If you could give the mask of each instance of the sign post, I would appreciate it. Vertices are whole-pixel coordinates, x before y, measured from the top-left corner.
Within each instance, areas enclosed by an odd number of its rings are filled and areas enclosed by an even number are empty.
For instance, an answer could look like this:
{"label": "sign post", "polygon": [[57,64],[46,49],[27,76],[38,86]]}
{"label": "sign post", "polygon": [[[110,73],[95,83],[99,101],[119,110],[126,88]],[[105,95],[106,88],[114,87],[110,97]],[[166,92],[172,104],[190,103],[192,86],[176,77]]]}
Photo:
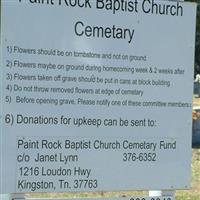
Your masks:
{"label": "sign post", "polygon": [[[2,1],[2,49],[1,88],[2,110],[1,149],[3,153],[1,159],[2,182],[0,186],[2,193],[49,192],[131,190],[152,190],[156,188],[162,190],[186,189],[190,187],[191,135],[191,121],[193,77],[195,21],[195,4],[190,3],[165,1],[111,1],[110,3],[99,0],[95,1],[39,1]],[[184,92],[182,89],[184,82]]]}

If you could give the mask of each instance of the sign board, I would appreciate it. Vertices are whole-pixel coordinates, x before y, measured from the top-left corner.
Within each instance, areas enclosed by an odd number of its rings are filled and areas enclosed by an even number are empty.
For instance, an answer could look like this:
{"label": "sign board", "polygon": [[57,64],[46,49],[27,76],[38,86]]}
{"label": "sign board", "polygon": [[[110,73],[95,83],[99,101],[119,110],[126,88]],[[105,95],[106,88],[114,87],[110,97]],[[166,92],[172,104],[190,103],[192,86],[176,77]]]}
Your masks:
{"label": "sign board", "polygon": [[176,189],[190,188],[191,133],[192,119],[191,120],[193,77],[195,25],[195,17],[196,5],[192,3],[145,0],[141,1],[136,1],[68,0],[48,1],[10,0],[2,1],[1,45],[1,101],[1,178],[0,193],[86,191]]}

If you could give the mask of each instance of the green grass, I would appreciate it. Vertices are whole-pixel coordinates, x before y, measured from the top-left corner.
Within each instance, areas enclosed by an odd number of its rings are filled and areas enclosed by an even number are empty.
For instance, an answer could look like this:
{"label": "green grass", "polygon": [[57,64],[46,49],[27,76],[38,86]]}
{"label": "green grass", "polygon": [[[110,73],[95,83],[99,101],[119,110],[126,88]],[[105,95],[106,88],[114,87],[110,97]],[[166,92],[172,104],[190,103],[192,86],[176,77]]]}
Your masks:
{"label": "green grass", "polygon": [[[94,192],[72,193],[39,193],[41,194],[36,193],[28,194],[25,196],[30,197],[35,197],[62,198],[73,198],[78,197],[76,198],[91,197],[122,197],[141,196],[147,196],[148,192],[147,191],[141,192],[131,191],[129,192]],[[177,191],[176,194],[176,200],[200,200],[200,148],[195,148],[197,149],[193,149],[192,160],[192,188],[189,190],[185,190]]]}

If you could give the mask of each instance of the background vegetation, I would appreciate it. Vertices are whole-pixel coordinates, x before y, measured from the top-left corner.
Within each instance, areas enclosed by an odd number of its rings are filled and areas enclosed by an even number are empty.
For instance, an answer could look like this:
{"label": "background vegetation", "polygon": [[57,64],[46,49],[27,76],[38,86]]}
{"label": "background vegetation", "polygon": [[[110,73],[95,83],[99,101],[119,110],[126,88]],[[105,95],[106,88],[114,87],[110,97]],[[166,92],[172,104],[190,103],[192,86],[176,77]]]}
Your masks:
{"label": "background vegetation", "polygon": [[195,56],[195,68],[194,72],[195,71],[194,75],[199,74],[200,74],[200,0],[185,0],[188,2],[196,2],[198,3],[197,12],[196,28],[196,41]]}

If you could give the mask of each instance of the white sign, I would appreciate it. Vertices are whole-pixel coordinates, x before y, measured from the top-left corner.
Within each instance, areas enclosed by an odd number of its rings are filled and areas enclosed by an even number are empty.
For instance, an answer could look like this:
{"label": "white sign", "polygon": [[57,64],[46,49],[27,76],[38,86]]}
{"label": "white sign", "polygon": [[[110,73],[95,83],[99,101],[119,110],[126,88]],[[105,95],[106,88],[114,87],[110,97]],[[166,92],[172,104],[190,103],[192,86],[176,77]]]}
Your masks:
{"label": "white sign", "polygon": [[2,2],[2,29],[1,39],[2,43],[1,92],[2,101],[1,108],[2,119],[1,136],[1,172],[0,193],[18,192],[45,192],[123,190],[181,189],[190,187],[191,134],[192,118],[191,120],[194,57],[195,17],[196,5],[191,3],[146,0],[140,1],[124,0],[126,1],[79,0],[75,1],[69,0],[48,1],[10,0]]}

